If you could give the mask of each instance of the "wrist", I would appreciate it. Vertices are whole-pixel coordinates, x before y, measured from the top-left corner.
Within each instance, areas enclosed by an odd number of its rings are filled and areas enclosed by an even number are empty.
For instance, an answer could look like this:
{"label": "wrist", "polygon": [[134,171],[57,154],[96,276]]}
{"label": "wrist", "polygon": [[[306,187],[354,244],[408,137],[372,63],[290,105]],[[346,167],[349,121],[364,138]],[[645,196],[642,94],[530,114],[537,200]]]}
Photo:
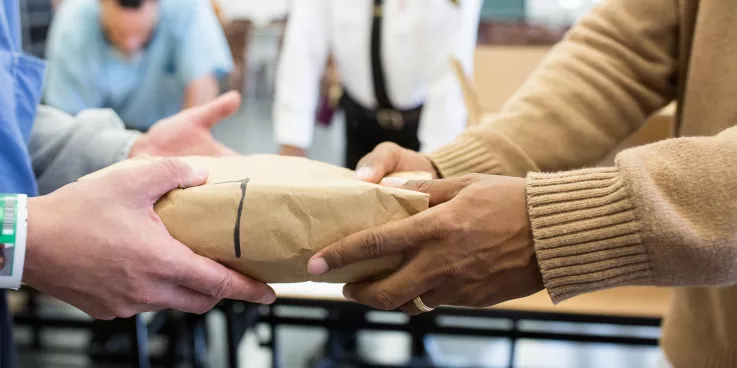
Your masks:
{"label": "wrist", "polygon": [[41,196],[28,199],[27,237],[25,266],[23,276],[23,283],[35,288],[43,278],[44,269],[49,264],[42,259],[47,256],[43,254],[45,245],[60,239],[53,239],[57,231],[63,232],[65,229],[58,230],[53,230],[55,225],[52,225],[53,220],[48,217],[53,212],[54,204],[49,202],[49,196]]}
{"label": "wrist", "polygon": [[0,223],[2,227],[0,231],[0,245],[2,245],[2,267],[0,267],[0,289],[18,289],[21,284],[25,261],[27,237],[28,199],[26,195],[18,194],[0,194]]}

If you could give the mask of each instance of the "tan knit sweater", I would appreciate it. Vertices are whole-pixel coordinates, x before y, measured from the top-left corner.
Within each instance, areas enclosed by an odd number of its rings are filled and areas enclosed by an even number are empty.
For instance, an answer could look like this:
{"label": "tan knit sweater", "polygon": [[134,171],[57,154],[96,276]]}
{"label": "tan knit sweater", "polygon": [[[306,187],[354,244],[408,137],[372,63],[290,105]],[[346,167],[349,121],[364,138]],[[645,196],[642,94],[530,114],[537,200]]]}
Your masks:
{"label": "tan knit sweater", "polygon": [[[577,25],[508,103],[494,122],[470,129],[455,142],[430,155],[444,177],[472,172],[527,176],[528,206],[539,262],[548,291],[555,302],[586,292],[625,285],[654,285],[679,287],[665,322],[662,343],[666,354],[675,367],[737,367],[737,230],[737,127],[731,128],[737,121],[737,3],[724,0],[607,0]],[[676,131],[683,137],[621,152],[612,168],[587,168],[602,158],[657,110],[674,99],[679,102]]]}

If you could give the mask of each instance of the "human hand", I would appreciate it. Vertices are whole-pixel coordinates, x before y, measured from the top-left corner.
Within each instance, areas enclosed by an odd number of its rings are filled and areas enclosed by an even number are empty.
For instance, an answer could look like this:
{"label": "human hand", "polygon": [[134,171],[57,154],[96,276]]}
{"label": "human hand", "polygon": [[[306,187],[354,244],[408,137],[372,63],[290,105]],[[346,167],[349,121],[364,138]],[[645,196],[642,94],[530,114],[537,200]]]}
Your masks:
{"label": "human hand", "polygon": [[306,157],[306,150],[302,148],[294,146],[288,145],[281,145],[279,155],[285,156]]}
{"label": "human hand", "polygon": [[398,308],[411,315],[421,313],[412,300],[419,295],[426,306],[432,308],[442,305],[473,307],[487,307],[509,300],[527,296],[544,289],[542,278],[536,259],[526,205],[525,180],[519,178],[478,175],[468,175],[463,177],[443,180],[410,181],[403,184],[401,179],[394,178],[384,179],[383,184],[430,194],[430,209],[411,217],[353,234],[325,248],[312,257],[308,264],[308,270],[313,274],[320,274],[361,261],[399,254],[404,256],[403,266],[384,279],[346,285],[343,290],[346,298],[381,310],[392,310]]}
{"label": "human hand", "polygon": [[142,312],[171,308],[192,313],[205,313],[223,298],[269,303],[275,299],[274,291],[265,284],[252,280],[212,260],[197,255],[184,245],[171,237],[153,208],[154,203],[163,195],[173,189],[202,185],[206,181],[207,173],[195,170],[182,161],[174,159],[162,159],[139,167],[115,171],[100,178],[70,184],[49,195],[29,200],[28,241],[23,281],[34,288],[66,302],[99,319],[126,317]]}
{"label": "human hand", "polygon": [[141,135],[132,147],[129,156],[134,157],[142,155],[159,156],[163,157],[195,155],[210,156],[218,156],[237,155],[239,154],[216,140],[211,133],[211,128],[237,111],[241,103],[241,96],[236,92],[229,92],[206,104],[182,111],[178,114],[160,121],[153,125],[147,133]]}
{"label": "human hand", "polygon": [[356,175],[358,179],[369,182],[378,183],[385,177],[395,172],[410,171],[420,171],[432,173],[434,179],[439,176],[437,171],[429,158],[422,154],[402,147],[392,142],[384,142],[375,147],[375,149],[360,160],[357,166]]}

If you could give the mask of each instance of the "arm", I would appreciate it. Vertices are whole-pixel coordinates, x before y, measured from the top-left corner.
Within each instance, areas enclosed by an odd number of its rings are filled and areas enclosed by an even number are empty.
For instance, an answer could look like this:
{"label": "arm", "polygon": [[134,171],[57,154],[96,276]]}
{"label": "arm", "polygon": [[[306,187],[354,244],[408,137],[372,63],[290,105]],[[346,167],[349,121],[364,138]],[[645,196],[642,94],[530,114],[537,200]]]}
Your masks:
{"label": "arm", "polygon": [[190,109],[156,123],[146,134],[125,130],[123,123],[112,110],[87,110],[74,117],[53,108],[40,106],[33,129],[29,146],[34,171],[37,177],[40,192],[44,194],[49,193],[90,173],[129,157],[140,155],[165,156],[179,156],[194,155],[211,156],[232,155],[236,153],[215,140],[211,133],[212,127],[239,109],[241,99],[237,92],[230,92],[196,108]]}
{"label": "arm", "polygon": [[[434,63],[428,63],[425,73],[429,81],[429,93],[426,99],[420,122],[419,138],[422,144],[422,151],[429,152],[438,148],[461,133],[466,125],[467,114],[462,93],[459,82],[451,66],[451,58],[454,57],[460,60],[466,75],[473,75],[474,54],[476,45],[481,5],[481,1],[477,0],[461,1],[459,7],[445,24],[446,28],[437,33],[438,42],[428,46],[428,61],[433,59]],[[453,6],[449,3],[444,5]]]}
{"label": "arm", "polygon": [[315,121],[315,111],[318,103],[320,74],[326,63],[329,47],[328,12],[327,3],[322,0],[296,0],[293,1],[283,47],[277,71],[276,92],[274,108],[274,120],[275,138],[277,143],[304,149],[310,147]]}
{"label": "arm", "polygon": [[183,14],[178,20],[177,27],[178,44],[181,45],[176,56],[177,73],[182,82],[186,87],[183,105],[185,109],[197,106],[210,101],[217,97],[220,91],[218,80],[223,77],[233,69],[233,60],[221,26],[209,1],[190,1],[183,4],[180,10]]}
{"label": "arm", "polygon": [[431,208],[414,216],[353,234],[318,252],[307,264],[310,273],[320,274],[362,261],[400,255],[405,261],[402,267],[386,278],[347,285],[344,291],[348,298],[377,308],[390,310],[398,308],[413,315],[424,311],[412,300],[419,295],[429,308],[445,305],[484,307],[533,294],[545,287],[554,302],[592,291],[628,285],[647,285],[676,287],[729,286],[737,284],[737,201],[734,197],[734,184],[737,180],[737,127],[733,127],[714,137],[679,138],[624,151],[617,158],[615,167],[587,169],[549,174],[531,173],[527,179],[476,174],[435,181],[406,181],[396,178],[385,179],[382,184],[428,193]]}
{"label": "arm", "polygon": [[80,177],[127,158],[132,145],[140,137],[140,133],[125,130],[124,125],[117,115],[112,110],[87,110],[74,117],[54,108],[44,106],[40,106],[35,120],[29,147],[33,168],[37,178],[40,194],[47,194],[67,184],[75,181]]}
{"label": "arm", "polygon": [[675,92],[673,82],[676,66],[677,10],[673,0],[638,1],[634,0],[604,1],[570,31],[565,40],[555,48],[491,123],[470,129],[454,142],[430,155],[442,175],[447,177],[472,172],[525,176],[528,171],[569,169],[597,162],[643,123],[648,115],[670,102]]}
{"label": "arm", "polygon": [[183,108],[185,109],[201,105],[214,99],[219,95],[220,87],[216,78],[212,75],[206,75],[189,83],[185,91],[185,98]]}
{"label": "arm", "polygon": [[530,174],[527,181],[528,205],[538,258],[546,286],[554,302],[579,294],[605,288],[627,285],[689,286],[723,286],[737,284],[737,245],[734,240],[737,233],[737,203],[733,195],[733,185],[737,180],[736,159],[737,152],[737,128],[731,128],[714,137],[684,138],[674,139],[625,151],[618,155],[615,168],[596,168],[553,174]]}

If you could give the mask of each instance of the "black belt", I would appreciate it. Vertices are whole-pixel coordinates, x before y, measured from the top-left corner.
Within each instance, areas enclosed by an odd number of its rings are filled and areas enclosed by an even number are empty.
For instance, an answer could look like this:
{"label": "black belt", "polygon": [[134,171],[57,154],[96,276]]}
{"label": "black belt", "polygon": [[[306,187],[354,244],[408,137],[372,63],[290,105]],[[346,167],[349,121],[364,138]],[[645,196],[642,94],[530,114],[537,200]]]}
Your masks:
{"label": "black belt", "polygon": [[386,82],[382,62],[382,44],[383,0],[374,0],[374,10],[372,16],[371,47],[371,62],[373,86],[377,105],[377,109],[368,109],[364,107],[355,100],[345,93],[346,89],[344,87],[344,108],[349,116],[351,108],[364,119],[373,122],[377,122],[380,127],[385,130],[402,130],[407,126],[415,125],[419,123],[422,106],[407,110],[401,110],[396,108],[389,98],[386,88]]}
{"label": "black belt", "polygon": [[347,93],[345,88],[343,88],[343,95],[341,103],[347,115],[356,114],[361,119],[377,122],[381,128],[389,130],[401,130],[406,126],[419,124],[419,122],[423,105],[407,110],[399,110],[390,108],[368,109],[359,103]]}

